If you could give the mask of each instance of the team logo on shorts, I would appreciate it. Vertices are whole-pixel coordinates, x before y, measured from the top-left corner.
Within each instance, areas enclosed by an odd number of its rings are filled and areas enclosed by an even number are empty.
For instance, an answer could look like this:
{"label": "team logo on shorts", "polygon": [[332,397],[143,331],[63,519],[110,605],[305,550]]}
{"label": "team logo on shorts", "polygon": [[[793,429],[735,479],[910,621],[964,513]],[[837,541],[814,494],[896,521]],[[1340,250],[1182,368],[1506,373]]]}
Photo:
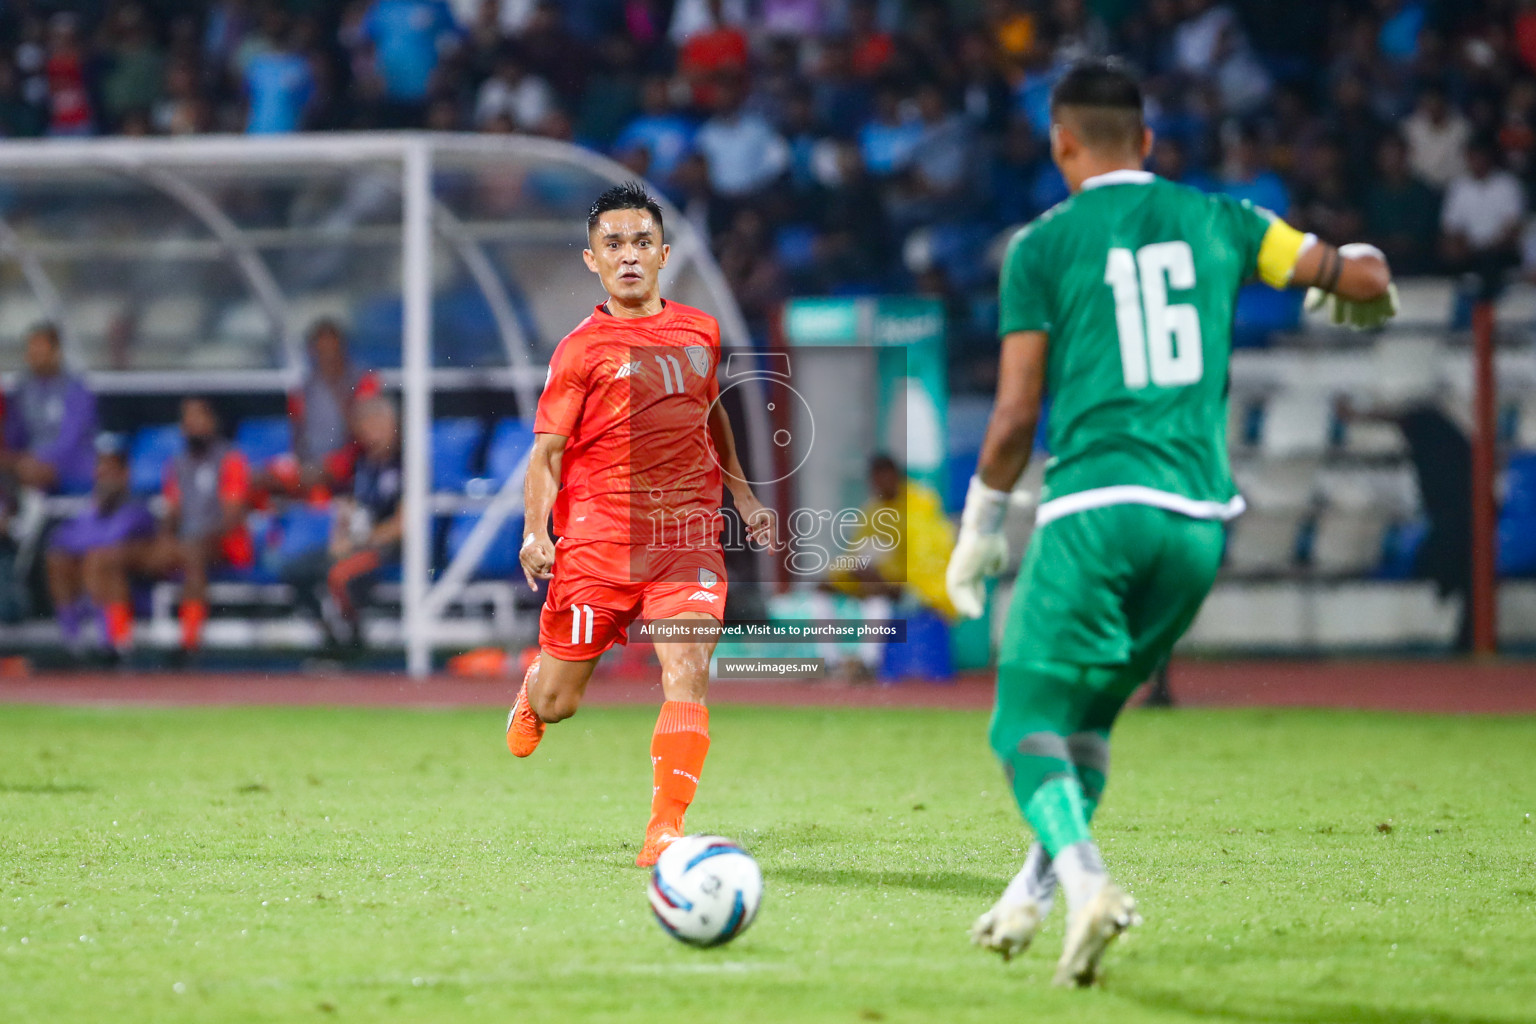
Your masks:
{"label": "team logo on shorts", "polygon": [[707,376],[709,369],[709,355],[707,349],[703,346],[692,345],[686,346],[684,350],[690,364],[697,374],[702,377]]}
{"label": "team logo on shorts", "polygon": [[704,588],[712,588],[718,581],[718,576],[711,570],[700,568],[698,571],[698,581]]}

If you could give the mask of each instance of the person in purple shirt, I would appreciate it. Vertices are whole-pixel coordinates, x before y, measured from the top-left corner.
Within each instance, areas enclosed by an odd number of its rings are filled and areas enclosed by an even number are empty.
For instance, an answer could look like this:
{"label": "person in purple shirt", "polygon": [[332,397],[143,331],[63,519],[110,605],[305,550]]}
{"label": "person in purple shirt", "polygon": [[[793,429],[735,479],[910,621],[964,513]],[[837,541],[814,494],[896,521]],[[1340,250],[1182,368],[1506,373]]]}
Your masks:
{"label": "person in purple shirt", "polygon": [[75,517],[59,525],[50,536],[46,562],[48,587],[63,639],[72,651],[81,648],[83,630],[94,613],[100,617],[101,633],[110,651],[121,656],[131,644],[133,619],[128,586],[129,572],[140,568],[146,550],[156,531],[156,522],[144,503],[134,498],[130,489],[128,465],[121,437],[103,434],[96,444],[94,483],[89,505]]}
{"label": "person in purple shirt", "polygon": [[26,371],[20,375],[6,398],[4,421],[4,450],[0,452],[0,470],[22,485],[53,493],[82,493],[91,488],[95,457],[93,442],[97,429],[96,398],[81,379],[64,371],[59,330],[48,322],[32,328],[25,342]]}

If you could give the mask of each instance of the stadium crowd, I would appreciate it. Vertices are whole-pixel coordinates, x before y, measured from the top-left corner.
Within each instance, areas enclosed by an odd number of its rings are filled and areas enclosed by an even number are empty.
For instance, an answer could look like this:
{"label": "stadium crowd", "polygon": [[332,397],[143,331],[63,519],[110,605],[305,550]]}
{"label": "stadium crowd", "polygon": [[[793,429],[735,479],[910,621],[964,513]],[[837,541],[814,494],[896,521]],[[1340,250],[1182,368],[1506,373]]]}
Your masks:
{"label": "stadium crowd", "polygon": [[[529,133],[571,140],[610,154],[659,185],[711,238],[748,317],[761,328],[785,295],[913,288],[949,300],[959,329],[955,351],[984,350],[992,327],[990,251],[999,234],[1066,195],[1046,150],[1046,98],[1061,67],[1078,55],[1123,53],[1147,76],[1151,123],[1159,136],[1151,166],[1172,179],[1249,198],[1332,241],[1366,237],[1383,246],[1401,274],[1536,268],[1536,245],[1526,238],[1526,194],[1536,174],[1536,5],[1496,0],[1455,4],[1400,0],[1278,5],[1245,0],[444,0],[227,0],[205,4],[150,0],[57,4],[36,1],[7,5],[0,21],[0,132],[6,136],[296,131],[403,127]],[[1295,306],[1250,296],[1238,319],[1250,344],[1295,318]]]}

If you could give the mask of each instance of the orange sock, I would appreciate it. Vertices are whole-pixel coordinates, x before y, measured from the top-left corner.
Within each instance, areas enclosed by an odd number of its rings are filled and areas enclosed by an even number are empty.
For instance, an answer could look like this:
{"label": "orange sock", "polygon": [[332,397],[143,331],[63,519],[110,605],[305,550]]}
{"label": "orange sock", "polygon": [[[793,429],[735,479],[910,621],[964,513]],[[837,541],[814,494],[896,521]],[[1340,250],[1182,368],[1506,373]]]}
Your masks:
{"label": "orange sock", "polygon": [[112,648],[118,651],[124,651],[132,644],[133,616],[132,608],[128,602],[114,602],[106,605],[102,612],[108,641]]}
{"label": "orange sock", "polygon": [[702,704],[668,700],[662,706],[656,725],[651,748],[654,778],[652,820],[681,826],[683,817],[694,797],[709,746],[708,709]]}
{"label": "orange sock", "polygon": [[207,604],[201,601],[183,601],[180,610],[180,618],[182,630],[181,645],[184,650],[193,650],[198,647],[203,626],[208,616]]}

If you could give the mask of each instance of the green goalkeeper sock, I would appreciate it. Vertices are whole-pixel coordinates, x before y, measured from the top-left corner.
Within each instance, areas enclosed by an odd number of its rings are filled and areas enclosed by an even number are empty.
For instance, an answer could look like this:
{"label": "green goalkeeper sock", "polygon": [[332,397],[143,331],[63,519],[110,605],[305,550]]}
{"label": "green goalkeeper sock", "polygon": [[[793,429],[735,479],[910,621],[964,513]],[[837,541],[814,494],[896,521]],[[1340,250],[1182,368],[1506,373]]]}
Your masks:
{"label": "green goalkeeper sock", "polygon": [[997,699],[989,740],[1006,773],[1021,812],[1052,857],[1067,846],[1089,838],[1087,823],[1095,810],[1107,768],[1107,744],[1098,733],[1083,730],[1084,718],[1116,676],[1112,670],[1088,668],[1060,663],[1035,662],[1000,666]]}
{"label": "green goalkeeper sock", "polygon": [[1077,843],[1090,841],[1087,804],[1081,784],[1075,775],[1054,776],[1037,787],[1024,803],[1023,814],[1053,860],[1066,848]]}

